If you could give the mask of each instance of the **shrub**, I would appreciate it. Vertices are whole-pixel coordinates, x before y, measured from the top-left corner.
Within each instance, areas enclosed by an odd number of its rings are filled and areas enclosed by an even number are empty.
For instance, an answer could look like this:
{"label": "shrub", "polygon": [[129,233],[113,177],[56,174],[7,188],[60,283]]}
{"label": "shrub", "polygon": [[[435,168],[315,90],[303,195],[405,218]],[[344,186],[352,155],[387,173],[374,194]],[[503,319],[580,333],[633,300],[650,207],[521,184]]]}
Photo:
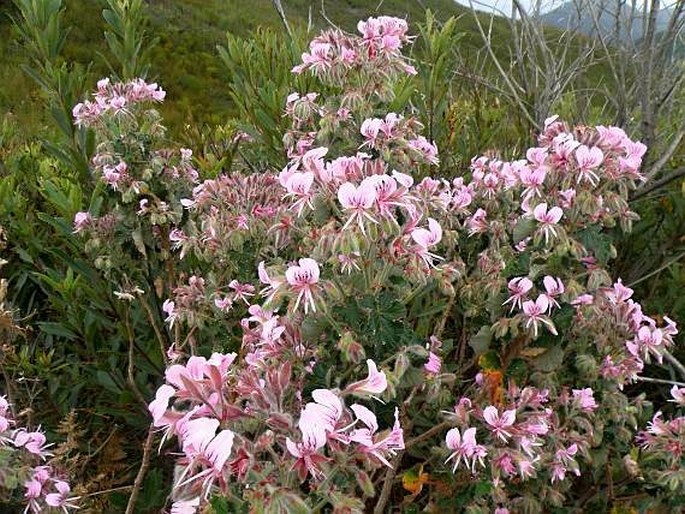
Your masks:
{"label": "shrub", "polygon": [[[634,386],[651,360],[679,365],[669,351],[677,330],[673,320],[644,314],[631,289],[610,273],[615,252],[609,227],[629,231],[637,217],[629,208],[627,195],[643,178],[639,170],[646,147],[615,127],[570,127],[556,118],[548,119],[536,145],[520,160],[502,161],[493,156],[474,158],[469,171],[452,178],[413,180],[439,162],[437,147],[421,134],[423,127],[410,112],[386,112],[404,76],[417,73],[400,52],[410,39],[405,21],[384,16],[359,22],[360,37],[329,29],[313,40],[293,72],[315,74],[326,92],[297,91],[289,96],[284,110],[292,125],[283,139],[289,162],[279,174],[230,172],[199,183],[190,150],[161,150],[161,120],[145,103],[163,96],[157,87],[138,80],[120,85],[101,80],[94,101],[75,108],[76,122],[95,128],[99,144],[93,167],[110,196],[102,212],[79,212],[73,223],[97,265],[118,283],[120,299],[150,308],[151,296],[167,295],[162,307],[168,331],[156,327],[166,377],[148,408],[164,443],[176,438],[181,449],[172,491],[172,512],[193,512],[210,502],[216,512],[386,511],[389,504],[437,511],[504,512],[678,503],[683,499],[682,416],[666,420],[659,411],[642,432],[653,405]],[[681,404],[683,391],[675,385],[672,398]],[[646,496],[647,486],[666,495]]]}

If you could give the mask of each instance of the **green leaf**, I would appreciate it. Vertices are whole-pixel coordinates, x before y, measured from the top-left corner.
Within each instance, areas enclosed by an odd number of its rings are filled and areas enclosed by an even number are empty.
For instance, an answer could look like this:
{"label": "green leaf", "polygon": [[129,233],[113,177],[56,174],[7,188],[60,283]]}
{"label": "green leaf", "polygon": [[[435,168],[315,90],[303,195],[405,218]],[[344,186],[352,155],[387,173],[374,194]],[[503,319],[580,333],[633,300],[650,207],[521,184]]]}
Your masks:
{"label": "green leaf", "polygon": [[98,383],[108,390],[114,392],[118,394],[121,393],[121,388],[115,383],[110,374],[109,374],[99,369],[96,373],[96,378]]}
{"label": "green leaf", "polygon": [[476,483],[474,489],[474,496],[478,498],[478,497],[482,497],[488,495],[492,489],[492,483],[485,481],[481,481]]}
{"label": "green leaf", "polygon": [[517,223],[513,231],[513,239],[516,244],[520,242],[529,236],[533,233],[536,227],[536,223],[534,219],[526,217],[522,217]]}
{"label": "green leaf", "polygon": [[230,514],[229,506],[230,507],[228,500],[224,497],[216,496],[210,499],[210,505],[213,510],[213,514]]}
{"label": "green leaf", "polygon": [[147,254],[144,239],[142,233],[142,229],[138,226],[131,234],[135,247],[144,257],[147,257]]}
{"label": "green leaf", "polygon": [[79,338],[77,334],[60,323],[54,322],[39,322],[38,325],[43,332],[47,334],[55,336],[64,338],[68,340],[75,340]]}
{"label": "green leaf", "polygon": [[468,343],[473,350],[476,355],[480,355],[486,352],[489,348],[492,341],[492,331],[490,325],[484,326],[474,335],[470,339]]}
{"label": "green leaf", "polygon": [[544,372],[552,372],[560,368],[564,358],[564,352],[560,345],[555,345],[550,348],[539,356],[532,360],[532,365],[538,370]]}

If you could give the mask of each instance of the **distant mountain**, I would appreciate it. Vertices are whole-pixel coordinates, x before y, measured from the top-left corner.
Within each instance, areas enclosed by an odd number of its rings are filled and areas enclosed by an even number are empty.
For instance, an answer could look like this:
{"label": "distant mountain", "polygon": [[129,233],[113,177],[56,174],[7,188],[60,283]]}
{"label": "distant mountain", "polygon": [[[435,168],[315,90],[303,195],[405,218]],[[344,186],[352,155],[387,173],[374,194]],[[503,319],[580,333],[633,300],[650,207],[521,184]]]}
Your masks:
{"label": "distant mountain", "polygon": [[[583,0],[579,2],[569,1],[550,11],[541,15],[542,20],[547,24],[563,29],[571,29],[590,36],[597,35],[597,25],[601,34],[612,35],[616,32],[617,16],[618,12],[619,36],[621,40],[638,40],[642,38],[646,28],[646,20],[642,8],[638,7],[631,13],[631,7],[628,2],[623,3],[619,13],[616,0]],[[664,8],[657,13],[656,32],[660,32],[666,29],[672,13],[670,9]],[[597,24],[593,19],[593,10],[597,15]]]}

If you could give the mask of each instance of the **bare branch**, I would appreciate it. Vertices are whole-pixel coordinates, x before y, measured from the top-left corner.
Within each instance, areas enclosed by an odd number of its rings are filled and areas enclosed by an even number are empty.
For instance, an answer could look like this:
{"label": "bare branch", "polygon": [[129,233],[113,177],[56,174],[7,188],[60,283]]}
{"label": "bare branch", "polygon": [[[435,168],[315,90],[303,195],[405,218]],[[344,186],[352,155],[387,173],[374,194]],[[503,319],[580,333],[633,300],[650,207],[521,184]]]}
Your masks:
{"label": "bare branch", "polygon": [[293,38],[292,32],[288,22],[282,5],[280,0],[272,0],[273,5],[277,12],[283,24],[290,39],[292,40]]}
{"label": "bare branch", "polygon": [[681,129],[674,137],[670,145],[662,154],[658,160],[653,163],[645,174],[645,177],[647,181],[651,180],[664,166],[668,162],[675,152],[680,144],[680,143],[685,135],[685,129]]}
{"label": "bare branch", "polygon": [[681,177],[685,176],[685,167],[682,167],[675,170],[668,175],[637,191],[631,196],[631,201],[634,201],[646,195],[651,192],[660,188]]}
{"label": "bare branch", "polygon": [[513,82],[509,75],[504,69],[499,59],[496,55],[492,46],[491,33],[487,36],[478,15],[473,8],[474,0],[470,0],[472,11],[476,25],[481,36],[487,51],[494,64],[508,88],[512,97],[524,116],[532,126],[539,130],[540,126],[536,120],[531,115],[526,104],[522,99],[520,95],[521,89],[520,85]]}

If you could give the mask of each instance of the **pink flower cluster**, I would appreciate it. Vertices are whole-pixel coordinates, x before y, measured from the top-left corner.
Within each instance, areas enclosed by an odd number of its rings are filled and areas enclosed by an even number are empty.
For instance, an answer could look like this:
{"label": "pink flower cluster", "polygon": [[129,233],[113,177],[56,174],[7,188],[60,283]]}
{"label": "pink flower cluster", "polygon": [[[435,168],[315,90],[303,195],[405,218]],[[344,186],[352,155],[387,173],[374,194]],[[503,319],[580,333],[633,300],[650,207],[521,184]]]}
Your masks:
{"label": "pink flower cluster", "polygon": [[401,48],[410,39],[407,33],[408,27],[406,21],[398,18],[384,16],[359,22],[358,27],[361,37],[350,37],[337,30],[328,30],[312,40],[310,44],[309,51],[302,54],[302,64],[295,66],[292,71],[297,74],[309,70],[319,75],[343,73],[347,69],[372,65],[378,67],[384,67],[387,71],[396,70],[413,75],[417,73],[413,67],[405,62],[401,54]]}
{"label": "pink flower cluster", "polygon": [[[639,181],[644,147],[615,127],[572,128],[551,117],[534,147],[520,160],[505,162],[492,156],[473,158],[469,176],[414,181],[417,166],[438,164],[437,147],[422,136],[419,122],[394,111],[386,114],[375,103],[392,85],[393,71],[413,73],[399,52],[408,39],[404,21],[386,17],[360,23],[361,38],[329,30],[313,41],[296,72],[308,70],[342,88],[340,97],[323,100],[315,93],[289,95],[284,112],[294,121],[283,142],[290,162],[279,174],[221,175],[162,205],[140,197],[130,158],[102,148],[95,166],[106,182],[137,208],[136,223],[166,216],[168,231],[156,230],[160,246],[179,251],[185,273],[177,275],[163,310],[178,335],[188,328],[187,339],[200,338],[207,320],[229,320],[245,304],[240,347],[235,353],[189,358],[185,364],[172,364],[149,409],[166,442],[176,437],[180,449],[172,512],[196,512],[213,493],[268,505],[274,489],[308,500],[338,493],[354,496],[369,471],[388,466],[405,447],[405,431],[399,423],[414,410],[434,414],[464,393],[456,384],[454,355],[470,359],[464,339],[450,348],[434,338],[426,348],[416,344],[414,327],[439,320],[429,312],[449,295],[443,326],[457,310],[463,336],[489,318],[487,357],[493,357],[494,372],[484,366],[471,391],[448,413],[444,460],[456,472],[480,475],[493,486],[488,501],[502,512],[518,508],[514,488],[541,491],[557,502],[568,485],[557,485],[587,466],[601,421],[595,412],[609,412],[607,394],[635,377],[652,357],[659,361],[678,330],[669,319],[661,326],[645,314],[620,281],[612,286],[599,253],[580,232],[621,224],[627,230],[635,217],[627,203],[627,191]],[[383,340],[388,331],[371,329],[365,335],[355,321],[375,315],[367,300],[386,299],[398,308],[384,321],[407,339],[400,343]],[[591,361],[586,374],[596,381],[575,384],[549,371],[548,354],[565,358],[578,350],[577,360]],[[682,425],[655,418],[642,440],[647,448],[669,448]],[[260,284],[227,279],[226,269],[246,256],[254,259]],[[101,222],[86,213],[76,214],[74,232],[92,233]],[[163,191],[190,183],[167,165]],[[401,404],[403,410],[372,408],[380,397]],[[368,353],[366,378],[349,383]],[[192,154],[184,150],[180,162],[190,165]],[[685,391],[675,390],[674,400],[684,402]],[[150,162],[163,162],[164,155],[153,154]],[[414,445],[434,444],[415,436]],[[362,397],[367,403],[349,401],[350,396]],[[406,387],[404,377],[421,383]],[[373,496],[373,484],[363,494]]]}
{"label": "pink flower cluster", "polygon": [[282,190],[273,174],[263,173],[246,176],[235,173],[204,181],[193,189],[192,197],[181,199],[182,206],[196,214],[199,221],[191,230],[176,228],[171,231],[170,240],[175,249],[181,248],[181,258],[190,252],[205,260],[211,260],[224,253],[239,247],[236,234],[262,236],[267,233],[275,234],[277,248],[287,243],[289,236],[289,228],[292,221],[286,205],[281,201]]}
{"label": "pink flower cluster", "polygon": [[[192,356],[185,365],[175,364],[166,369],[166,383],[160,386],[149,408],[154,423],[164,434],[163,441],[176,436],[183,453],[178,462],[180,470],[174,485],[175,508],[193,512],[214,492],[228,490],[231,482],[249,481],[249,474],[266,470],[262,461],[272,460],[276,451],[281,466],[287,466],[296,472],[302,482],[310,476],[314,481],[323,479],[334,462],[355,456],[377,466],[390,464],[388,459],[405,446],[396,409],[394,426],[387,432],[380,432],[377,416],[367,407],[355,402],[346,409],[343,399],[346,395],[378,396],[387,389],[387,378],[371,359],[367,361],[368,377],[348,385],[343,391],[316,389],[311,393],[313,400],[299,409],[302,383],[293,376],[291,361],[283,359],[295,350],[301,361],[307,358],[308,351],[301,347],[287,327],[279,324],[277,317],[257,306],[251,306],[251,317],[244,320],[245,337],[243,342],[244,360],[233,354],[214,353],[209,359]],[[291,421],[299,414],[297,424]]]}
{"label": "pink flower cluster", "polygon": [[[313,402],[307,403],[301,413],[298,425],[301,435],[301,442],[295,442],[286,437],[286,446],[289,452],[296,460],[293,466],[302,481],[309,475],[318,479],[325,478],[325,474],[319,466],[329,460],[320,451],[328,444],[331,452],[356,451],[385,465],[391,467],[388,457],[394,455],[396,451],[404,449],[403,431],[400,427],[397,408],[395,412],[395,422],[391,432],[384,434],[378,434],[379,427],[376,415],[368,408],[359,404],[352,404],[349,408],[353,415],[347,412],[340,397],[332,391],[325,389],[317,389],[312,392]],[[378,394],[384,392],[379,387],[372,390]],[[362,428],[354,428],[359,423]]]}
{"label": "pink flower cluster", "polygon": [[[588,222],[609,225],[618,220],[628,226],[636,217],[629,209],[626,201],[619,192],[623,188],[630,188],[643,178],[639,171],[646,146],[630,140],[622,129],[615,127],[578,128],[573,130],[553,116],[545,122],[545,128],[538,141],[541,146],[529,149],[525,159],[508,162],[486,157],[473,158],[471,167],[472,179],[467,188],[469,202],[481,205],[473,216],[466,220],[471,235],[486,232],[493,229],[487,221],[488,208],[502,208],[501,199],[510,198],[514,202],[513,192],[520,194],[520,207],[524,217],[535,221],[537,225],[534,235],[548,244],[566,236],[565,228]],[[520,242],[519,250],[523,250],[531,238],[527,238]],[[512,218],[510,223],[515,223],[522,218]]]}
{"label": "pink flower cluster", "polygon": [[[139,195],[144,191],[149,191],[152,181],[160,180],[172,190],[184,190],[198,181],[198,172],[193,166],[189,154],[191,150],[183,149],[178,153],[166,150],[157,151],[152,157],[154,165],[155,176],[150,174],[151,169],[139,170],[129,166],[125,161],[126,156],[117,154],[108,149],[100,148],[100,151],[92,158],[93,170],[100,179],[114,190],[120,192],[125,199]],[[154,218],[155,214],[162,215],[169,212],[169,207],[165,201],[159,200],[152,202],[147,197],[144,202],[140,200],[138,215],[147,215]]]}
{"label": "pink flower cluster", "polygon": [[588,324],[609,323],[621,330],[614,329],[613,336],[601,349],[603,356],[600,372],[603,376],[616,381],[621,390],[626,382],[635,380],[642,371],[645,363],[653,357],[661,364],[663,352],[673,345],[673,338],[678,332],[675,322],[664,316],[665,326],[658,328],[656,320],[643,313],[642,306],[632,299],[633,290],[623,285],[620,279],[610,288],[606,288],[593,295],[586,294],[575,301],[578,314],[579,328]]}
{"label": "pink flower cluster", "polygon": [[561,279],[549,276],[543,277],[543,284],[546,292],[538,294],[536,300],[528,299],[528,294],[533,287],[533,282],[526,277],[517,277],[510,280],[508,284],[510,295],[503,305],[511,303],[510,313],[517,308],[522,310],[526,328],[532,327],[533,337],[537,337],[539,325],[544,324],[552,334],[557,335],[557,331],[550,317],[554,308],[560,308],[557,298],[564,294],[565,287]]}
{"label": "pink flower cluster", "polygon": [[36,462],[45,461],[46,457],[52,455],[46,450],[50,445],[41,429],[30,431],[24,428],[14,428],[16,423],[10,410],[10,405],[5,396],[0,396],[0,449],[13,449],[11,456],[17,460],[13,463],[14,471],[27,467],[25,474],[29,477],[24,484],[25,491],[24,498],[26,505],[25,512],[39,513],[54,509],[67,513],[71,509],[77,509],[76,502],[77,498],[70,496],[71,489],[68,483],[58,478],[51,466],[37,465]]}
{"label": "pink flower cluster", "polygon": [[[677,488],[682,482],[681,476],[683,467],[682,459],[685,454],[685,416],[676,416],[670,419],[664,419],[662,411],[657,411],[645,429],[636,435],[636,440],[639,446],[653,458],[659,459],[664,464],[662,469],[657,473],[656,480],[671,489]],[[685,389],[674,385],[671,391],[672,401],[681,406],[685,405]]]}
{"label": "pink flower cluster", "polygon": [[[445,462],[452,462],[453,473],[462,465],[473,474],[488,473],[500,496],[505,494],[503,487],[505,481],[524,481],[544,474],[551,483],[564,480],[568,471],[580,476],[580,467],[574,456],[589,449],[588,433],[582,434],[581,428],[591,426],[579,421],[580,417],[592,416],[595,406],[592,390],[574,391],[572,400],[565,415],[562,410],[554,410],[547,390],[540,390],[530,386],[522,389],[510,383],[505,406],[488,405],[482,409],[476,406],[467,398],[462,398],[449,418],[463,428],[451,428],[446,435],[445,441],[450,454]],[[481,430],[481,443],[476,439]]]}
{"label": "pink flower cluster", "polygon": [[98,81],[93,101],[88,100],[75,106],[72,112],[76,125],[89,127],[95,124],[102,114],[107,112],[115,114],[124,113],[134,104],[153,101],[162,102],[167,94],[156,83],[148,84],[141,79],[135,79],[129,82],[111,84],[107,77]]}

